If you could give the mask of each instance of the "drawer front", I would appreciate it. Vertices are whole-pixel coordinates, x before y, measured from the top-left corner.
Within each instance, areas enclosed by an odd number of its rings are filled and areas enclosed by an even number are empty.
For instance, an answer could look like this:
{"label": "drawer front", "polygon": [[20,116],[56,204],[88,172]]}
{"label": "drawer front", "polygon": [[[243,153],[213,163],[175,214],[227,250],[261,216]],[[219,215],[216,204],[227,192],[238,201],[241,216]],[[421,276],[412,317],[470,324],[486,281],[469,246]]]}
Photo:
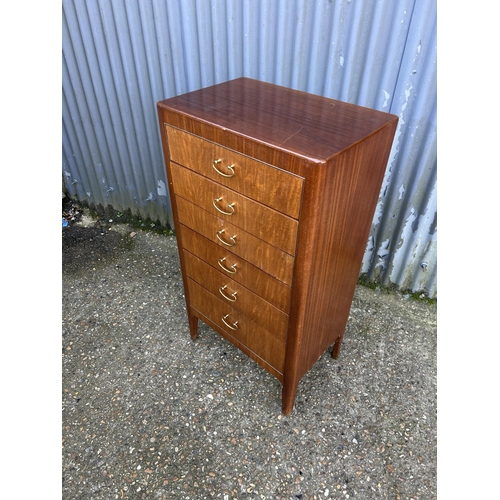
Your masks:
{"label": "drawer front", "polygon": [[176,196],[176,201],[179,221],[207,238],[211,241],[250,262],[272,276],[291,286],[293,272],[294,258],[290,255],[262,240],[216,216],[211,214],[181,197]]}
{"label": "drawer front", "polygon": [[194,254],[215,268],[221,270],[222,274],[243,285],[268,302],[272,304],[288,315],[289,309],[291,292],[291,288],[282,282],[277,280],[253,265],[230,252],[213,243],[204,237],[182,224],[179,232],[181,235],[183,248]]}
{"label": "drawer front", "polygon": [[186,268],[186,274],[195,281],[216,296],[223,299],[228,305],[241,312],[257,324],[263,327],[279,340],[286,343],[286,338],[288,323],[288,316],[284,313],[252,292],[248,289],[220,272],[189,252],[184,250],[184,260]]}
{"label": "drawer front", "polygon": [[[253,159],[165,124],[171,160],[214,180],[219,183],[260,202],[295,219],[299,219],[303,182],[302,178],[273,166]],[[231,170],[227,168],[234,165]]]}
{"label": "drawer front", "polygon": [[171,172],[175,193],[184,198],[191,201],[205,210],[235,225],[292,255],[295,255],[298,221],[287,216],[251,199],[225,187],[175,163],[171,163]]}
{"label": "drawer front", "polygon": [[231,337],[233,337],[281,373],[283,373],[285,352],[285,344],[281,342],[268,332],[245,316],[240,312],[226,304],[221,300],[188,277],[187,281],[191,307],[208,318]]}

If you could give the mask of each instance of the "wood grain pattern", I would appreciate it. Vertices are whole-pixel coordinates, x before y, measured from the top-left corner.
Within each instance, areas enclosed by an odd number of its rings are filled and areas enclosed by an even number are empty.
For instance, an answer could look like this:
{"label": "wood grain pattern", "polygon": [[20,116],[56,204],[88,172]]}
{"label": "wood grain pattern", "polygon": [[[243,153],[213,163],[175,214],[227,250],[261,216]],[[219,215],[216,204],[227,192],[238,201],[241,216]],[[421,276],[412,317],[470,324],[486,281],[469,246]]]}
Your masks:
{"label": "wood grain pattern", "polygon": [[[331,163],[317,169],[316,174],[308,179],[308,189],[304,202],[308,208],[303,215],[308,229],[299,233],[299,245],[296,259],[301,263],[294,278],[295,283],[291,306],[290,323],[298,326],[289,332],[284,380],[283,413],[291,412],[298,384],[302,377],[332,343],[336,342],[336,357],[340,348],[372,221],[396,125],[394,120],[387,127],[332,159]],[[310,202],[311,198],[320,200],[320,206],[316,207]],[[327,211],[320,207],[328,207]],[[311,239],[315,245],[310,244]]]}
{"label": "wood grain pattern", "polygon": [[223,219],[213,215],[181,197],[177,196],[176,199],[179,221],[223,248],[227,247],[217,237],[217,232],[222,230],[226,231],[220,237],[231,244],[231,238],[235,238],[236,244],[228,248],[233,253],[253,264],[272,276],[289,285],[291,284],[293,272],[294,258],[281,250],[229,223]]}
{"label": "wood grain pattern", "polygon": [[205,316],[200,312],[189,305],[188,317],[193,318],[197,321],[199,319],[239,349],[245,354],[275,377],[283,384],[283,374],[270,364],[234,337],[220,327],[213,321],[209,317]]}
{"label": "wood grain pattern", "polygon": [[[366,244],[398,120],[394,115],[246,78],[240,78],[160,102],[158,109],[168,177],[173,160],[218,183],[297,219],[298,228],[295,258],[268,243],[266,235],[261,240],[250,234],[243,245],[224,249],[216,240],[205,248],[204,241],[214,241],[213,230],[226,227],[229,233],[238,230],[237,241],[242,243],[244,230],[191,204],[176,194],[173,183],[169,181],[175,223],[179,229],[180,249],[186,244],[203,260],[217,268],[218,249],[222,249],[228,262],[237,261],[238,271],[245,269],[245,280],[239,282],[247,287],[264,287],[269,298],[286,296],[285,292],[271,288],[273,283],[291,286],[291,299],[279,307],[290,314],[283,362],[266,361],[241,341],[233,338],[217,323],[212,310],[199,311],[193,308],[191,299],[187,299],[192,336],[196,317],[200,318],[234,343],[282,382],[282,410],[285,415],[292,412],[300,380],[329,346],[334,343],[333,355],[338,356]],[[245,179],[235,188],[236,174],[230,181],[219,176],[210,165],[218,155],[241,166]],[[260,269],[251,285],[246,282],[254,265]],[[289,198],[273,206],[264,200]],[[257,245],[259,241],[273,249],[271,253]],[[268,273],[280,280],[264,279]],[[270,178],[276,171],[280,174],[273,182]],[[185,281],[185,266],[181,257]],[[192,286],[186,292],[191,296]]]}
{"label": "wood grain pattern", "polygon": [[[223,301],[202,287],[194,281],[188,278],[188,288],[190,292],[191,302],[191,307],[200,312],[204,316],[211,319],[220,329],[236,339],[280,372],[283,372],[285,348],[285,344],[277,339],[267,331],[256,324],[240,312],[224,303]],[[222,318],[228,315],[226,321],[232,325],[237,322],[237,329],[234,330],[225,325]]]}
{"label": "wood grain pattern", "polygon": [[[185,254],[186,272],[187,276],[191,278],[216,296],[224,301],[233,308],[241,312],[250,319],[267,330],[280,341],[285,342],[286,338],[288,323],[288,316],[284,313],[252,292],[242,285],[223,274],[186,250]],[[221,293],[221,287],[224,287]],[[226,300],[225,296],[230,298]]]}
{"label": "wood grain pattern", "polygon": [[[170,154],[173,161],[197,172],[219,183],[258,201],[265,205],[297,219],[299,214],[303,179],[271,165],[260,162],[192,135],[167,126],[166,130],[170,141]],[[219,170],[227,172],[226,165],[234,165],[235,176],[226,178],[217,173],[212,166],[212,162],[217,159],[221,159],[222,165]],[[288,186],[284,191],[283,186]]]}
{"label": "wood grain pattern", "polygon": [[194,254],[209,264],[216,269],[223,269],[218,261],[222,261],[221,264],[231,271],[235,271],[235,273],[226,273],[226,275],[235,281],[242,284],[267,301],[288,315],[290,305],[291,289],[288,285],[276,279],[250,263],[220,246],[213,243],[198,233],[185,226],[181,226],[180,231],[183,236],[183,248]]}
{"label": "wood grain pattern", "polygon": [[[208,179],[190,170],[172,162],[171,166],[172,178],[176,194],[192,202],[212,214],[227,221],[281,249],[291,255],[295,255],[298,229],[298,224],[296,220]],[[222,213],[215,208],[214,203],[222,210],[228,214]]]}
{"label": "wood grain pattern", "polygon": [[[364,139],[397,117],[387,113],[316,95],[246,78],[233,80],[169,99],[162,102],[168,107],[170,124],[251,157],[285,168],[290,165],[281,155],[278,162],[270,161],[269,148],[286,152],[288,158],[303,159],[317,163],[325,163],[332,157]],[[265,150],[258,151],[262,145]]]}

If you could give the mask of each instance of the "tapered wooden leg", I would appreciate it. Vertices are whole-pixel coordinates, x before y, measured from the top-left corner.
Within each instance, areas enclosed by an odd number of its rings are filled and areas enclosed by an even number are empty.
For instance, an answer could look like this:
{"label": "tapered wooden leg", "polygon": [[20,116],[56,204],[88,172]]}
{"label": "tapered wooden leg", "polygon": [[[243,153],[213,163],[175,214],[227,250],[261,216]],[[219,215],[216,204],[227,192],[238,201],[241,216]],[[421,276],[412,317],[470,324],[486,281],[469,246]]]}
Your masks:
{"label": "tapered wooden leg", "polygon": [[284,383],[282,390],[282,413],[287,416],[293,412],[294,404],[298,388],[298,384],[293,385]]}
{"label": "tapered wooden leg", "polygon": [[195,340],[198,334],[198,319],[196,316],[192,315],[188,315],[190,333],[192,340]]}
{"label": "tapered wooden leg", "polygon": [[335,359],[337,359],[340,353],[341,344],[342,342],[343,336],[339,336],[335,342],[334,345],[332,352],[332,357]]}

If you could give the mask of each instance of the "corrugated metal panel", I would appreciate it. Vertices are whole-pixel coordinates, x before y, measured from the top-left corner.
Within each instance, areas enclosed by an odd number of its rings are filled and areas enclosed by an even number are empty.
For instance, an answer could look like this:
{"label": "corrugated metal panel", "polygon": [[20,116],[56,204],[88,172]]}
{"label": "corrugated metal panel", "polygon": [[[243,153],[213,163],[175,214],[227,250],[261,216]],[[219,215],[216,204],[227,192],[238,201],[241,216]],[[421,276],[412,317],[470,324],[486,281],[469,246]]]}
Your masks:
{"label": "corrugated metal panel", "polygon": [[418,1],[418,8],[414,9],[392,102],[389,110],[400,117],[395,139],[362,269],[370,279],[379,279],[385,284],[393,283],[404,289],[424,290],[432,297],[437,296],[437,208],[436,204],[437,146],[436,104],[437,100],[436,63],[437,44],[436,39],[436,8],[435,1]]}
{"label": "corrugated metal panel", "polygon": [[171,210],[159,140],[155,104],[163,95],[163,86],[157,70],[158,57],[153,61],[157,44],[151,28],[152,10],[145,9],[147,2],[130,2],[64,1],[63,6],[63,167],[69,194],[94,205],[110,205],[119,210],[131,209],[134,213],[167,223]]}
{"label": "corrugated metal panel", "polygon": [[241,76],[246,76],[394,113],[400,116],[400,122],[362,269],[372,279],[436,295],[436,60],[436,0],[404,0],[384,1],[362,0],[255,0],[251,2],[240,0],[63,0],[63,172],[70,195],[94,205],[111,205],[118,210],[130,209],[135,213],[173,225],[157,124],[155,103],[159,100]]}

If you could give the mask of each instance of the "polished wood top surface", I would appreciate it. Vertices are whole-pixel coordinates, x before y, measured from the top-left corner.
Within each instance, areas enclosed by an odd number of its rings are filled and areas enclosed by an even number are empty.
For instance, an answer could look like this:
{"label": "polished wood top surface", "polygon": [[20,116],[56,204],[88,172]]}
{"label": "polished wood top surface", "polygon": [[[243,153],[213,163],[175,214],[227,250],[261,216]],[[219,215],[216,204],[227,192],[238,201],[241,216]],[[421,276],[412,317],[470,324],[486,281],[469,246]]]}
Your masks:
{"label": "polished wood top surface", "polygon": [[256,80],[245,78],[240,78],[161,101],[159,108],[166,108],[184,115],[191,116],[217,127],[268,145],[306,158],[318,162],[324,162],[333,156],[372,134],[389,123],[398,119],[395,115]]}

